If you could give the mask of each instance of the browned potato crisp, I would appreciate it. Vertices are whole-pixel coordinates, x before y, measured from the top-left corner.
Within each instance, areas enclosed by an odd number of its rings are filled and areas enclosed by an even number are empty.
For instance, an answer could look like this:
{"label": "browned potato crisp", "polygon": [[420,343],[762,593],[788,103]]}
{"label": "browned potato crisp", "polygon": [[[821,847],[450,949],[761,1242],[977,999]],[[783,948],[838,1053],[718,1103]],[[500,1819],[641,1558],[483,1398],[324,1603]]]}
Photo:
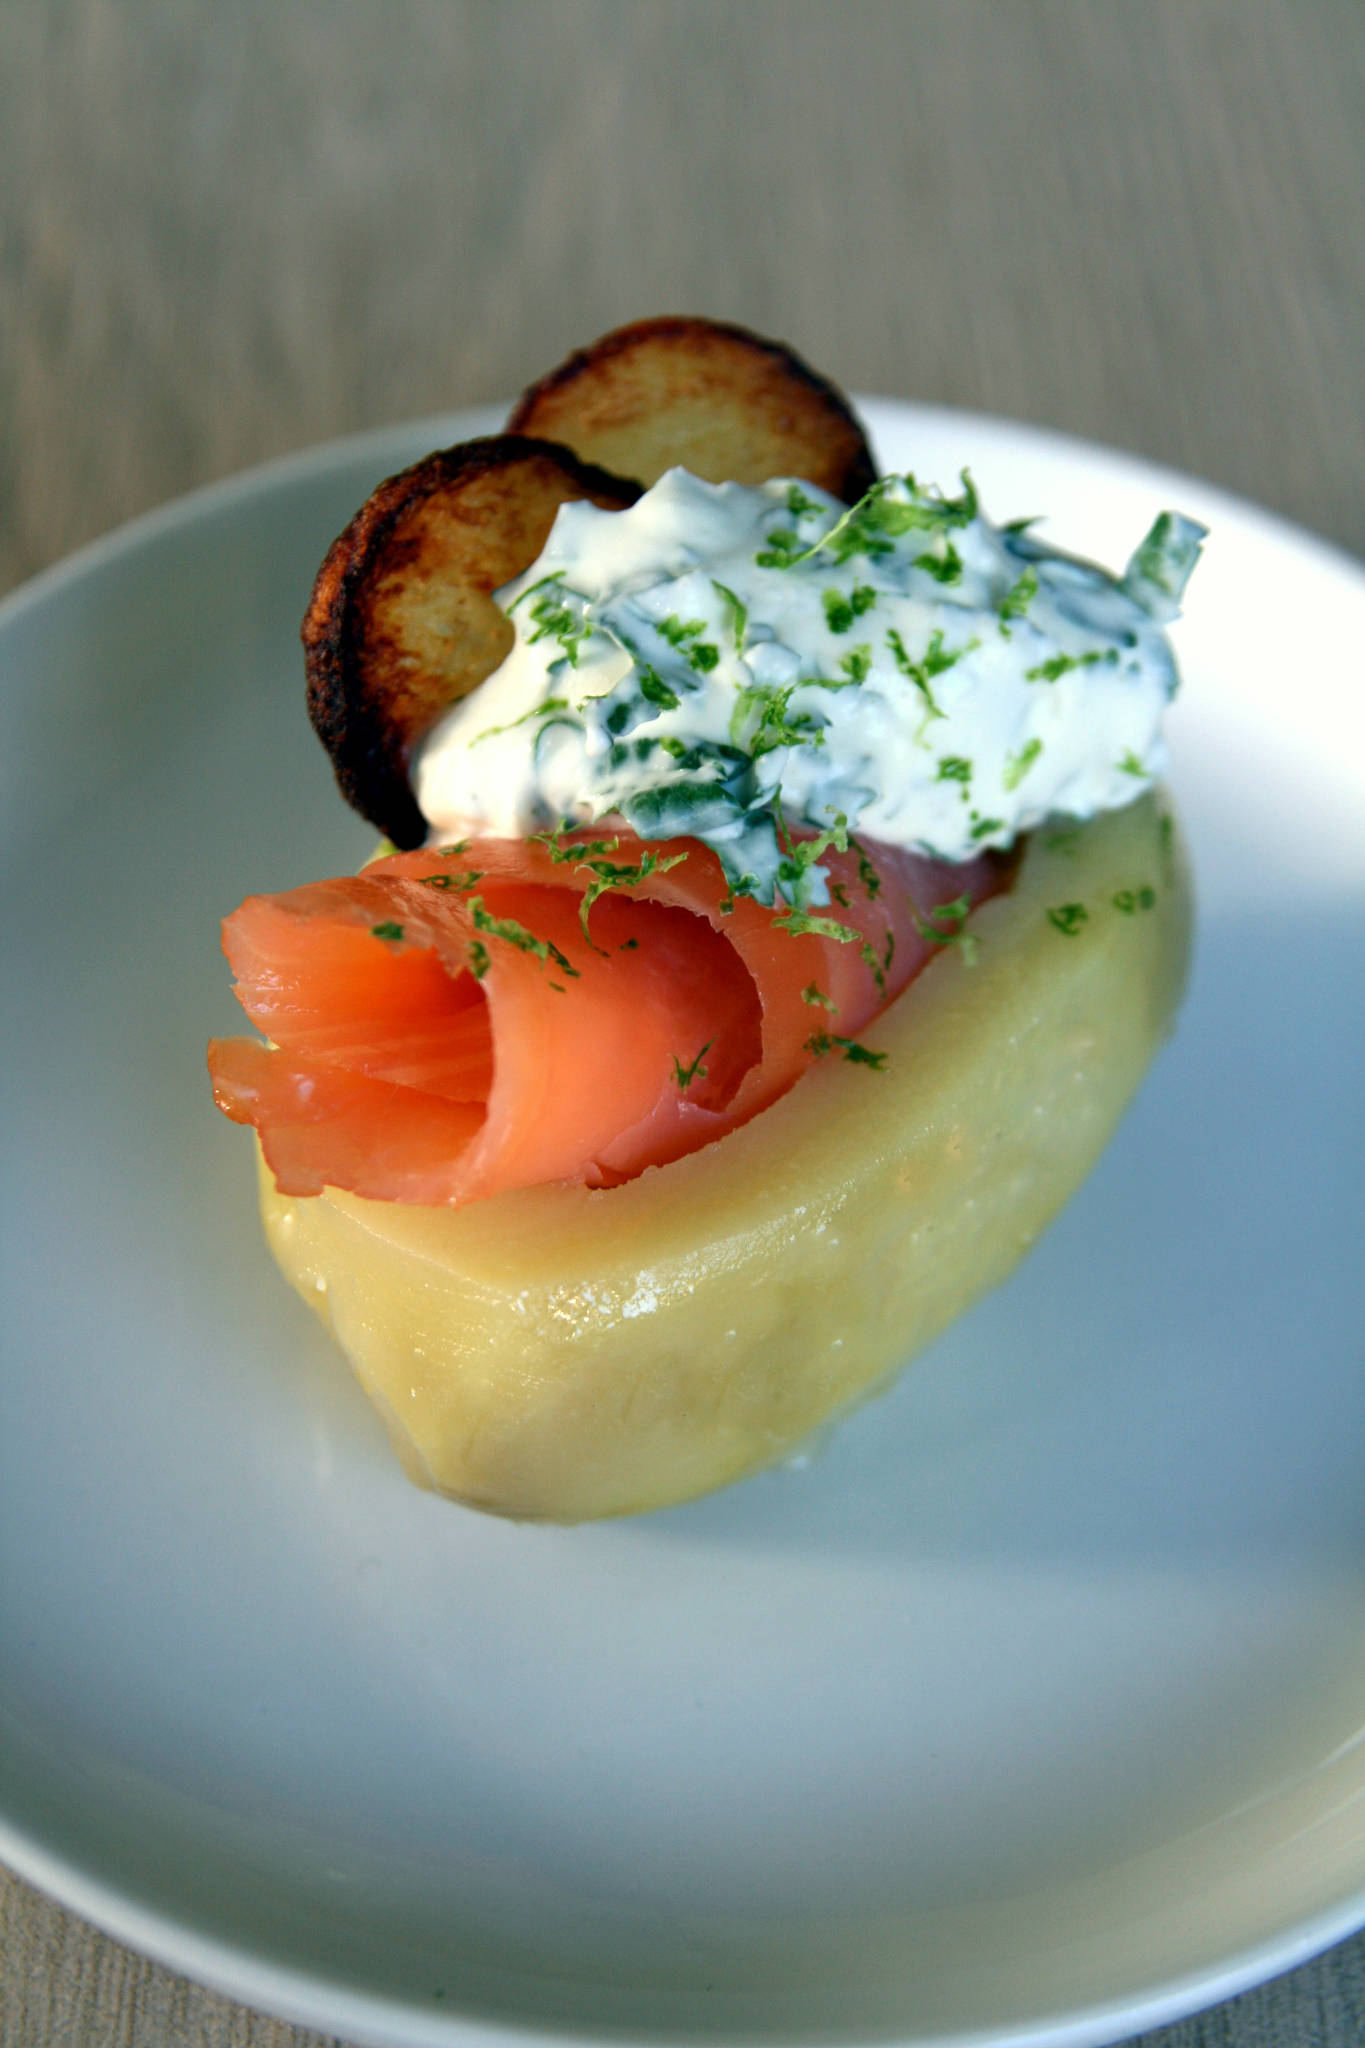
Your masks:
{"label": "browned potato crisp", "polygon": [[607,509],[624,509],[640,496],[640,485],[582,462],[567,449],[508,434],[439,451],[379,486],[332,547],[320,571],[303,625],[310,718],[330,756],[346,800],[400,848],[420,846],[428,829],[411,791],[407,764],[414,745],[442,714],[499,667],[514,642],[513,628],[493,600],[493,594],[540,554],[561,503],[586,498]]}
{"label": "browned potato crisp", "polygon": [[863,431],[843,396],[786,346],[735,327],[692,317],[668,316],[635,323],[608,334],[543,377],[524,394],[510,418],[509,430],[564,443],[581,457],[651,485],[668,468],[680,465],[707,481],[756,485],[778,476],[795,476],[852,503],[874,483],[876,470]]}

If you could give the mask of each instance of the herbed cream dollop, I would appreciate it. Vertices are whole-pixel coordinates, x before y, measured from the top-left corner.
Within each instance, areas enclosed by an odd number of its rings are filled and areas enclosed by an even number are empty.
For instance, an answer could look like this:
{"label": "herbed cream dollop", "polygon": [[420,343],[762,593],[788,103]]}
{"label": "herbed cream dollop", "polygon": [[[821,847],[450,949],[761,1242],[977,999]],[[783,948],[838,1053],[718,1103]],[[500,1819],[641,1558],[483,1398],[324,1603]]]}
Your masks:
{"label": "herbed cream dollop", "polygon": [[1090,817],[1138,798],[1165,768],[1161,718],[1178,680],[1164,626],[1175,616],[1205,530],[1177,513],[1161,513],[1120,577],[1044,546],[1021,524],[996,528],[982,514],[968,478],[955,498],[905,476],[884,478],[852,509],[802,482],[714,486],[674,468],[627,511],[605,512],[584,501],[563,505],[539,560],[498,595],[517,633],[502,667],[433,729],[416,762],[415,794],[437,837],[474,828],[507,838],[618,816],[644,840],[695,836],[715,849],[733,889],[806,907],[829,900],[817,852],[849,831],[954,863],[1005,846],[1050,816]]}

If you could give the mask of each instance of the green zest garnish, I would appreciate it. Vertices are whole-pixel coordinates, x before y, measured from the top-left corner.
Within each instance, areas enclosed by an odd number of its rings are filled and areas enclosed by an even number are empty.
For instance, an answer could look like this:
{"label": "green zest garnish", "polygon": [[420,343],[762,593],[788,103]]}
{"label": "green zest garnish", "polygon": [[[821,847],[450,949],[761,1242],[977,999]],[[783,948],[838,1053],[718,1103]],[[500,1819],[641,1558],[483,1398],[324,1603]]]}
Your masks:
{"label": "green zest garnish", "polygon": [[404,929],[401,924],[391,921],[385,921],[370,927],[370,934],[379,939],[391,942],[400,942],[404,936]]}
{"label": "green zest garnish", "polygon": [[838,1007],[830,996],[812,982],[802,989],[802,1000],[809,1005],[821,1007],[830,1012],[836,1012]]}
{"label": "green zest garnish", "polygon": [[422,885],[439,892],[466,892],[474,887],[483,877],[483,872],[470,869],[462,873],[444,871],[417,878]]}
{"label": "green zest garnish", "polygon": [[[556,864],[572,864],[592,876],[580,905],[580,923],[585,939],[598,951],[589,929],[589,918],[592,907],[605,893],[632,889],[653,875],[667,873],[688,859],[686,851],[671,855],[660,855],[651,848],[646,849],[637,863],[615,862],[606,857],[620,849],[620,836],[576,842],[566,837],[569,828],[563,822],[557,830],[535,836]],[[632,948],[637,942],[632,939],[624,943]]]}
{"label": "green zest garnish", "polygon": [[1120,771],[1136,778],[1145,779],[1149,776],[1149,770],[1137,755],[1131,749],[1126,751],[1117,765]]}
{"label": "green zest garnish", "polygon": [[1116,649],[1104,650],[1091,650],[1079,656],[1058,654],[1025,671],[1024,676],[1025,681],[1039,681],[1054,682],[1066,673],[1102,662],[1113,665],[1117,662],[1118,654]]}
{"label": "green zest garnish", "polygon": [[924,656],[920,662],[914,662],[909,656],[899,631],[893,628],[888,631],[886,638],[897,667],[918,689],[925,704],[927,718],[941,718],[945,716],[930,687],[931,679],[951,668],[960,658],[959,652],[944,652],[942,630],[936,629],[932,635]]}
{"label": "green zest garnish", "polygon": [[638,864],[616,863],[594,857],[578,862],[593,876],[580,903],[580,924],[585,938],[592,945],[589,923],[591,909],[601,896],[614,891],[625,891],[637,886],[652,875],[665,873],[685,862],[688,857],[686,851],[663,857],[647,848]]}
{"label": "green zest garnish", "polygon": [[[780,689],[762,685],[745,686],[738,691],[730,723],[730,738],[737,747],[744,747],[754,761],[782,747],[800,745],[821,745],[823,737],[821,723],[808,712],[788,713],[791,696],[802,685],[795,683]],[[757,717],[747,740],[743,736],[746,727],[756,712]]]}
{"label": "green zest garnish", "polygon": [[857,858],[859,877],[866,895],[869,901],[875,900],[880,892],[882,884],[881,877],[862,847],[855,841],[850,841]]}
{"label": "green zest garnish", "polygon": [[966,966],[975,965],[978,949],[976,936],[964,929],[972,908],[970,895],[964,894],[955,899],[932,907],[922,915],[916,913],[914,917],[915,928],[922,940],[938,946],[957,945]]}
{"label": "green zest garnish", "polygon": [[1155,906],[1156,896],[1154,889],[1149,885],[1142,885],[1136,888],[1124,888],[1115,893],[1111,900],[1114,908],[1126,915],[1132,915],[1139,911],[1149,911]]}
{"label": "green zest garnish", "polygon": [[704,1056],[714,1043],[714,1039],[709,1041],[703,1046],[689,1067],[684,1067],[679,1058],[674,1056],[675,1079],[679,1089],[685,1091],[694,1079],[705,1079],[708,1071],[702,1063]]}
{"label": "green zest garnish", "polygon": [[577,979],[580,972],[552,942],[537,937],[514,919],[496,917],[487,910],[480,897],[474,896],[469,899],[468,905],[476,930],[498,939],[538,959],[542,966],[552,959],[564,974]]}
{"label": "green zest garnish", "polygon": [[805,1048],[817,1057],[823,1057],[836,1048],[840,1048],[846,1060],[878,1071],[885,1068],[888,1056],[885,1052],[874,1051],[849,1038],[823,1032],[815,1032],[805,1042]]}
{"label": "green zest garnish", "polygon": [[1088,920],[1089,914],[1083,903],[1068,903],[1047,909],[1048,921],[1062,934],[1069,937],[1076,936]]}
{"label": "green zest garnish", "polygon": [[[837,814],[832,826],[810,838],[797,841],[793,839],[782,814],[780,802],[774,801],[774,814],[782,858],[778,865],[776,899],[778,892],[799,908],[807,874],[831,847],[843,853],[847,848],[847,817],[842,813]],[[847,902],[836,884],[830,884],[830,893],[847,907]]]}
{"label": "green zest garnish", "polygon": [[466,950],[469,958],[471,969],[476,979],[481,981],[488,971],[491,961],[491,957],[485,944],[479,938],[469,942]]}
{"label": "green zest garnish", "polygon": [[1005,829],[1006,821],[1000,818],[984,817],[977,813],[973,812],[970,832],[969,836],[974,843],[978,843],[998,831]]}

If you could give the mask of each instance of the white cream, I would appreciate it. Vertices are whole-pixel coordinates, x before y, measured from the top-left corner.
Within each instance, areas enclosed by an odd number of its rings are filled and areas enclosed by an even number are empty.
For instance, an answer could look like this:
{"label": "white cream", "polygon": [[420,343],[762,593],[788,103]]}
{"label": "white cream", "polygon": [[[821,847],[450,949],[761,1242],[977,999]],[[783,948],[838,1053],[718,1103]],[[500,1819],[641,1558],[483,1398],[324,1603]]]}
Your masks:
{"label": "white cream", "polygon": [[782,876],[780,832],[837,828],[955,862],[1003,846],[1050,816],[1086,817],[1133,801],[1165,767],[1161,719],[1177,677],[1163,626],[1174,615],[1205,529],[1164,512],[1119,579],[982,517],[970,487],[954,500],[902,478],[886,479],[852,512],[806,484],[709,485],[675,468],[623,513],[574,502],[561,508],[539,561],[498,596],[516,626],[517,643],[499,670],[434,728],[417,759],[414,790],[436,838],[478,831],[511,837],[618,816],[647,840],[690,833],[715,847],[732,882],[771,902],[775,887],[804,904],[827,900],[821,870]]}

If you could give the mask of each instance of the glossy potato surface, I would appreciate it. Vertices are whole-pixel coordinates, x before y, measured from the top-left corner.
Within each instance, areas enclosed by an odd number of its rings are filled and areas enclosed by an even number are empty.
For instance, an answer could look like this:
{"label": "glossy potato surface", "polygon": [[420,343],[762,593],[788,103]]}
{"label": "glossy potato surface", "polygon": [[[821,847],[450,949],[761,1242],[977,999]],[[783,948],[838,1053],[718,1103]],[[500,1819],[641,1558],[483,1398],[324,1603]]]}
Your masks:
{"label": "glossy potato surface", "polygon": [[336,1334],[418,1483],[503,1515],[573,1521],[653,1509],[693,1497],[788,1455],[810,1432],[886,1379],[977,1297],[1004,1278],[1089,1171],[1169,1028],[1186,973],[1190,924],[1188,877],[1161,797],[1154,795],[1067,834],[1034,834],[1012,894],[989,901],[971,920],[980,948],[974,966],[949,947],[862,1036],[889,1056],[884,1071],[827,1059],[753,1122],[702,1151],[612,1190],[536,1187],[456,1210],[397,1207],[339,1193],[284,1198],[264,1174],[261,1206],[279,1265]]}

